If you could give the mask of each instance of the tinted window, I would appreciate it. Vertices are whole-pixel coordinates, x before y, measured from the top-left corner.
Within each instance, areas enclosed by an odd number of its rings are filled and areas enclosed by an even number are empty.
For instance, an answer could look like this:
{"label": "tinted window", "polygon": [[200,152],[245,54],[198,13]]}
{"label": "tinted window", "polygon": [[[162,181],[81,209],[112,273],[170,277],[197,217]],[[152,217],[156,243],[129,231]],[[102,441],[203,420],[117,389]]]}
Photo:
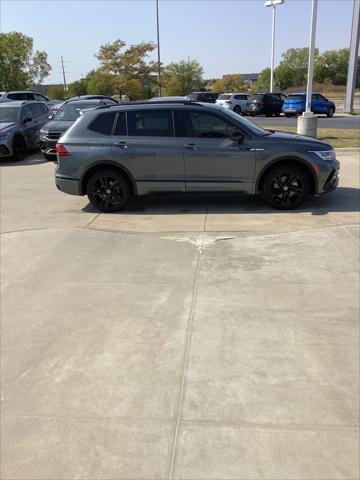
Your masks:
{"label": "tinted window", "polygon": [[41,105],[39,104],[31,104],[30,107],[32,114],[33,117],[37,117],[43,115],[44,113],[41,108]]}
{"label": "tinted window", "polygon": [[27,105],[23,107],[22,112],[22,118],[24,119],[28,118],[32,118],[33,116],[32,111],[31,111],[29,106]]}
{"label": "tinted window", "polygon": [[237,100],[247,100],[247,95],[236,95],[233,97]]}
{"label": "tinted window", "polygon": [[253,94],[251,100],[254,101],[263,101],[264,97],[264,95],[262,94]]}
{"label": "tinted window", "polygon": [[[229,94],[221,94],[218,98],[218,100],[229,100],[231,97],[231,95]],[[237,96],[233,97],[236,98],[237,98]]]}
{"label": "tinted window", "polygon": [[219,98],[217,94],[209,93],[202,93],[201,96],[204,99],[211,100]]}
{"label": "tinted window", "polygon": [[44,96],[39,94],[34,94],[34,96],[37,101],[46,102],[49,100]]}
{"label": "tinted window", "polygon": [[88,102],[72,102],[66,103],[59,109],[54,118],[55,120],[64,121],[75,121],[79,117],[81,112],[85,112],[86,110],[90,110],[99,107],[100,103],[95,100],[94,103]]}
{"label": "tinted window", "polygon": [[42,114],[47,114],[49,111],[48,107],[42,103],[42,104],[39,105],[42,112]]}
{"label": "tinted window", "polygon": [[177,131],[176,129],[177,136],[204,138],[230,138],[237,128],[235,125],[225,120],[214,114],[202,111],[188,110],[184,110],[180,111],[176,111],[176,119]]}
{"label": "tinted window", "polygon": [[108,113],[103,113],[97,116],[95,120],[93,121],[89,127],[89,129],[98,133],[105,135],[111,135],[114,122],[115,118],[116,112],[106,112]]}
{"label": "tinted window", "polygon": [[200,95],[197,93],[192,93],[188,95],[188,99],[191,101],[198,101]]}
{"label": "tinted window", "polygon": [[8,98],[12,99],[13,100],[34,100],[33,93],[23,92],[21,93],[12,93],[8,94]]}
{"label": "tinted window", "polygon": [[130,111],[127,113],[128,131],[129,136],[163,136],[172,137],[174,134],[172,112],[171,110],[145,110],[141,111]]}
{"label": "tinted window", "polygon": [[122,136],[126,136],[127,135],[126,120],[126,113],[124,112],[120,112],[118,115],[117,121],[114,133],[114,135]]}

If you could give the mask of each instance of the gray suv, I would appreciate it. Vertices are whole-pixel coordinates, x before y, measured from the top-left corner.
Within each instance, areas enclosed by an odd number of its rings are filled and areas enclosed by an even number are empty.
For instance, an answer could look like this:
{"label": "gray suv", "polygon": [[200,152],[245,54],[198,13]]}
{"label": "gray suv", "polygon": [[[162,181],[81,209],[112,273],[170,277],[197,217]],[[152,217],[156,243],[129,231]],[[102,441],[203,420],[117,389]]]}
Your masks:
{"label": "gray suv", "polygon": [[74,124],[61,138],[56,146],[58,161],[55,177],[57,188],[66,193],[76,195],[87,195],[93,206],[104,212],[114,212],[122,209],[131,195],[139,195],[155,192],[227,192],[260,193],[273,208],[290,209],[299,206],[309,194],[321,194],[334,190],[338,184],[339,163],[332,147],[328,144],[313,138],[265,130],[233,112],[220,106],[183,101],[167,103],[140,103],[98,108],[87,113]]}
{"label": "gray suv", "polygon": [[26,150],[30,148],[38,147],[40,138],[40,128],[48,121],[49,111],[47,105],[42,102],[28,101],[13,101],[9,102],[0,103],[0,158],[11,157],[15,160],[22,160],[25,156]]}

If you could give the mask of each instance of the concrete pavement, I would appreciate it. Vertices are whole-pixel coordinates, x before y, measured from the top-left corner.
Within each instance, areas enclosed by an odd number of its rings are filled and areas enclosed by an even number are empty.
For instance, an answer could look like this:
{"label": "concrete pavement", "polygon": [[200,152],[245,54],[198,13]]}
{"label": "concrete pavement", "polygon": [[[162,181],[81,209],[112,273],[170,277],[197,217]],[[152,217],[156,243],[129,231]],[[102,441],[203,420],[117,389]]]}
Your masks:
{"label": "concrete pavement", "polygon": [[290,213],[270,211],[258,198],[231,195],[152,197],[134,200],[123,214],[105,215],[93,211],[85,198],[67,196],[57,191],[53,183],[53,163],[42,163],[38,153],[22,164],[1,164],[2,336],[2,479],[65,479],[98,480],[113,479],[290,480],[359,479],[359,151],[349,149],[338,153],[342,162],[341,187],[334,194],[309,200],[302,210]]}

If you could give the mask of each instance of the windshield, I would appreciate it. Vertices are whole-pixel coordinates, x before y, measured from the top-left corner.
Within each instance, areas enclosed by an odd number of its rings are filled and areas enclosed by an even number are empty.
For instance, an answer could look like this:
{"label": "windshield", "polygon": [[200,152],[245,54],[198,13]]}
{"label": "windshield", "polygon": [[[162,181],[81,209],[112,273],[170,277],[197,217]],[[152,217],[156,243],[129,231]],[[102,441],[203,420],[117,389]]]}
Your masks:
{"label": "windshield", "polygon": [[81,110],[87,110],[96,108],[101,105],[98,103],[90,103],[88,102],[84,103],[72,102],[62,106],[55,115],[54,120],[63,121],[75,121],[80,115]]}
{"label": "windshield", "polygon": [[223,94],[219,96],[218,99],[219,100],[227,100],[231,98],[231,95],[229,94]]}
{"label": "windshield", "polygon": [[0,123],[12,123],[17,122],[18,118],[19,112],[20,107],[10,106],[0,106]]}
{"label": "windshield", "polygon": [[224,107],[216,105],[214,105],[213,108],[228,116],[238,124],[240,123],[242,125],[246,128],[250,130],[257,135],[269,135],[269,132],[260,127],[252,122],[236,113],[229,109],[225,109]]}

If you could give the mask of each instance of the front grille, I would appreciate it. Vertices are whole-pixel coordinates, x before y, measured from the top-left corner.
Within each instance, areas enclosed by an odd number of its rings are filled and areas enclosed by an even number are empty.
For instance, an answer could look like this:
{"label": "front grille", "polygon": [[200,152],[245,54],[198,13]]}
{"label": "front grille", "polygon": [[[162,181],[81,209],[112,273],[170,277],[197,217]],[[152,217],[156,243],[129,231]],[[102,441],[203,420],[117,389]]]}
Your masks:
{"label": "front grille", "polygon": [[57,140],[61,137],[62,133],[63,132],[50,132],[47,134],[47,138],[55,140]]}
{"label": "front grille", "polygon": [[0,155],[8,155],[9,153],[9,149],[4,145],[0,145]]}

